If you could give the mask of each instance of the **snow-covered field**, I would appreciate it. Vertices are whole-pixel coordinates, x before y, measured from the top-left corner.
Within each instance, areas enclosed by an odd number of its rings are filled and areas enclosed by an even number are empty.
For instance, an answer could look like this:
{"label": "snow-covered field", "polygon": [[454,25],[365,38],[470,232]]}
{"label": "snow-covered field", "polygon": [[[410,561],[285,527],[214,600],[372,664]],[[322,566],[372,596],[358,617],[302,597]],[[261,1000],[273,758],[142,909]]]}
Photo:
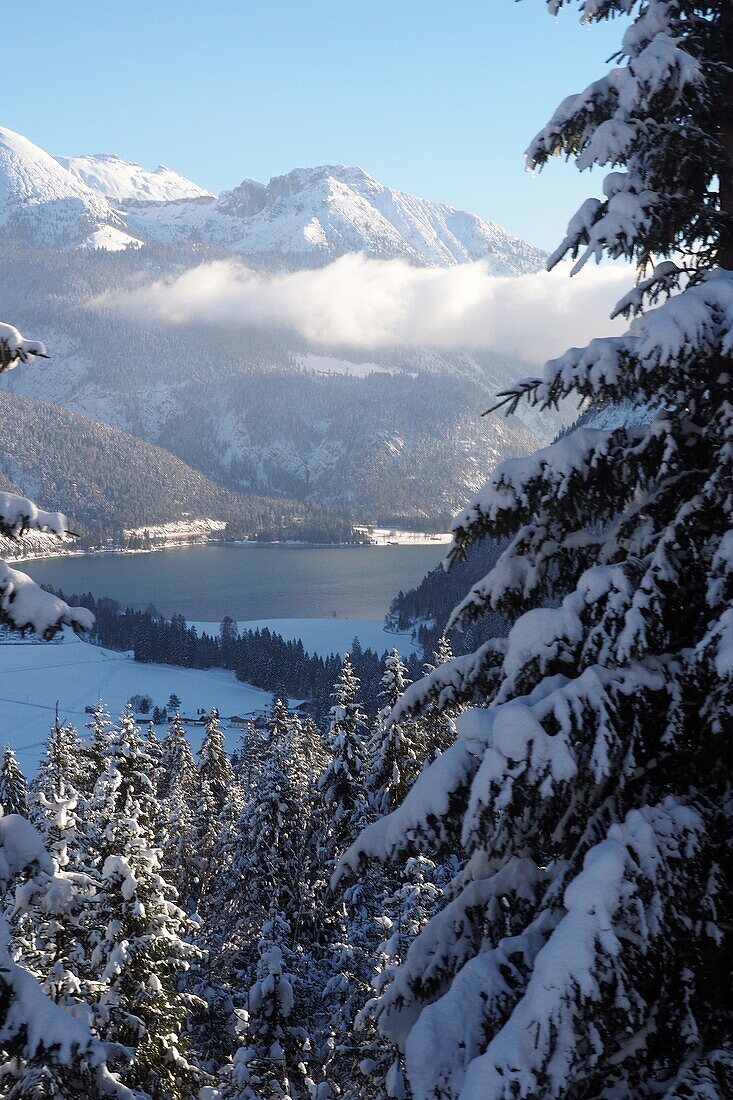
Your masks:
{"label": "snow-covered field", "polygon": [[[115,718],[133,694],[149,695],[157,705],[164,706],[172,692],[180,698],[182,715],[194,715],[199,708],[217,707],[223,717],[229,751],[236,747],[238,731],[226,728],[232,714],[245,717],[270,705],[271,694],[236,680],[230,671],[215,669],[205,671],[137,663],[130,656],[91,645],[67,631],[61,642],[46,644],[31,641],[0,645],[0,746],[12,746],[26,775],[34,774],[58,702],[60,719],[72,722],[83,735],[90,717],[84,710],[102,700]],[[396,646],[404,657],[415,648],[409,635],[386,633],[380,619],[263,619],[239,623],[244,629],[268,628],[287,639],[301,638],[306,651],[324,655],[349,651],[356,635],[363,646],[381,653]],[[220,623],[195,623],[198,630],[217,635]],[[188,730],[193,747],[198,749],[202,732],[196,726]]]}
{"label": "snow-covered field", "polygon": [[431,533],[406,530],[375,527],[370,527],[355,525],[354,530],[361,534],[375,546],[449,544],[452,540],[451,532]]}
{"label": "snow-covered field", "polygon": [[[267,628],[287,640],[301,639],[306,652],[326,656],[332,653],[342,654],[350,650],[354,638],[358,637],[363,649],[370,648],[381,655],[385,651],[396,647],[403,657],[409,656],[416,648],[409,634],[398,634],[385,631],[384,620],[313,618],[275,618],[275,619],[242,621],[237,626],[242,630],[254,630]],[[206,632],[210,635],[219,635],[220,622],[191,622],[200,633]]]}
{"label": "snow-covered field", "polygon": [[[217,669],[205,671],[135,663],[131,656],[95,647],[67,632],[59,644],[19,643],[0,645],[0,745],[9,745],[16,750],[22,768],[28,776],[35,771],[58,702],[60,719],[70,721],[84,734],[84,724],[90,720],[84,709],[102,699],[115,718],[133,694],[149,694],[156,704],[164,705],[172,692],[180,697],[182,714],[195,714],[197,708],[216,706],[225,719],[233,715],[246,716],[269,705],[271,697],[268,693],[236,680],[231,672]],[[234,749],[238,736],[237,731],[226,729],[227,748]],[[200,730],[189,730],[193,747],[200,747]]]}

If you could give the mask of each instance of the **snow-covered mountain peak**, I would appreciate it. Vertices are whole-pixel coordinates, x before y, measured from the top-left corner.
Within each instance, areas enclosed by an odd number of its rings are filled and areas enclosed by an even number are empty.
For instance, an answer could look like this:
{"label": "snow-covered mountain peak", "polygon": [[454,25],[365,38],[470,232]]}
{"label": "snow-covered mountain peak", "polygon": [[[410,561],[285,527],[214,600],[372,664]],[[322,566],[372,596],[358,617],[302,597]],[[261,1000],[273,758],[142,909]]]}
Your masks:
{"label": "snow-covered mountain peak", "polygon": [[106,247],[106,241],[114,236],[116,248],[122,247],[122,240],[132,243],[136,240],[125,232],[125,226],[106,200],[27,138],[5,127],[0,127],[0,227],[21,239],[53,247]]}
{"label": "snow-covered mountain peak", "polygon": [[94,191],[100,194],[113,203],[126,203],[131,201],[158,202],[167,202],[206,197],[213,198],[212,194],[163,164],[151,171],[134,162],[128,162],[115,154],[102,153],[68,157],[60,156],[55,158],[57,162]]}
{"label": "snow-covered mountain peak", "polygon": [[0,218],[4,224],[29,208],[49,204],[77,204],[80,214],[86,213],[103,221],[109,214],[108,206],[81,181],[72,176],[47,153],[24,136],[4,127],[0,127]]}
{"label": "snow-covered mountain peak", "polygon": [[[482,259],[498,274],[519,274],[540,268],[544,254],[483,218],[382,185],[362,167],[332,164],[298,169],[271,179],[267,185],[249,179],[219,197],[215,207],[194,211],[181,206],[169,213],[161,239],[176,239],[187,233],[193,236],[209,235],[241,253],[319,254],[327,257],[357,251],[379,258],[403,258],[415,263],[445,266]],[[147,218],[139,228],[156,236],[156,229]]]}

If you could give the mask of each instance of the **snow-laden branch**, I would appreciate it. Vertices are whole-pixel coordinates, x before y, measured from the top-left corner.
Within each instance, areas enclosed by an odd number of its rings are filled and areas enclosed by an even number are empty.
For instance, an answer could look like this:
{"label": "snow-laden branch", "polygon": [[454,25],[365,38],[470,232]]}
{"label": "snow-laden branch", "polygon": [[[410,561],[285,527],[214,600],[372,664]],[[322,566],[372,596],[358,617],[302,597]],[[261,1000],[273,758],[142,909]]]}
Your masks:
{"label": "snow-laden branch", "polygon": [[[708,382],[717,393],[730,386],[731,372],[720,360],[733,360],[733,272],[718,269],[709,272],[696,283],[633,321],[625,335],[594,339],[585,348],[572,348],[546,364],[542,377],[522,380],[515,388],[496,395],[501,399],[494,408],[504,407],[511,414],[523,398],[540,408],[556,407],[561,399],[572,394],[592,400],[647,402],[650,389],[674,405],[680,390],[689,387],[691,377],[698,377],[701,391]],[[711,376],[702,375],[702,366],[710,363]]]}
{"label": "snow-laden branch", "polygon": [[0,561],[0,620],[16,630],[32,630],[45,639],[51,639],[63,625],[71,626],[75,632],[86,632],[91,630],[94,624],[94,615],[84,607],[71,607],[58,597],[41,589],[30,577]]}
{"label": "snow-laden branch", "polygon": [[[140,1094],[124,1086],[108,1068],[108,1059],[120,1056],[123,1048],[102,1042],[91,1033],[88,1022],[50,999],[32,974],[14,961],[10,946],[10,931],[5,916],[0,915],[0,1044],[11,1050],[20,1048],[25,1059],[44,1059],[47,1063],[79,1069],[83,1065],[94,1076],[102,1094],[122,1100],[141,1100]],[[40,835],[27,819],[15,813],[0,817],[0,889],[4,890],[15,876],[28,875],[30,888],[17,896],[30,898],[34,891],[42,891],[54,882],[54,868]]]}
{"label": "snow-laden branch", "polygon": [[[633,988],[635,953],[642,958],[649,944],[665,935],[664,915],[678,899],[678,891],[695,866],[695,855],[706,829],[699,813],[670,797],[660,805],[631,811],[623,822],[611,826],[607,838],[587,852],[582,871],[565,891],[565,915],[535,959],[524,995],[504,1026],[492,1038],[485,1052],[470,1064],[460,1093],[462,1100],[509,1100],[517,1096],[543,1095],[549,1097],[565,1096],[578,1070],[575,1044],[569,1040],[585,1007],[591,1013],[612,988],[617,1008],[626,1014],[628,1028],[650,1022],[649,1007]],[[431,1012],[429,1008],[414,1030],[407,1045],[408,1063],[424,1064],[426,1049],[424,1040],[435,1041],[435,1027],[428,1028]],[[608,1024],[599,1016],[592,1035],[600,1050],[609,1039]],[[440,1007],[433,1010],[440,1024]]]}
{"label": "snow-laden branch", "polygon": [[66,515],[60,512],[48,512],[41,509],[30,499],[6,492],[0,492],[0,535],[12,538],[20,538],[30,530],[49,532],[60,538],[69,533]]}
{"label": "snow-laden branch", "polygon": [[42,342],[24,338],[17,328],[9,324],[0,322],[0,372],[15,368],[19,362],[28,363],[35,357],[48,358],[45,346]]}

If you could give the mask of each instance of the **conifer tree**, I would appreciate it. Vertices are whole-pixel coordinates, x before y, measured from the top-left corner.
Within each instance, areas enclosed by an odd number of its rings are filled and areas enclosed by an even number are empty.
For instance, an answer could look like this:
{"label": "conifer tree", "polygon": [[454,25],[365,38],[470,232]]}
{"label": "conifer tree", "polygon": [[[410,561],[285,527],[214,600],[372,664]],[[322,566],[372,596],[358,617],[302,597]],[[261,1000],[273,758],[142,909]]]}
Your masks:
{"label": "conifer tree", "polygon": [[163,807],[163,865],[170,880],[175,886],[182,905],[189,911],[194,906],[198,891],[198,862],[194,847],[194,811],[197,793],[198,773],[180,717],[177,713],[169,727],[163,742],[160,769],[161,785],[159,789]]}
{"label": "conifer tree", "polygon": [[74,795],[42,807],[53,825],[48,834],[56,838],[52,857],[45,850],[39,834],[28,821],[17,815],[0,816],[0,888],[16,887],[6,899],[12,918],[12,929],[0,914],[0,1092],[9,1100],[51,1097],[55,1100],[75,1100],[80,1096],[95,1098],[115,1096],[120,1100],[143,1100],[139,1093],[124,1086],[109,1068],[114,1055],[91,1032],[88,1004],[83,999],[86,987],[79,977],[83,968],[86,942],[80,927],[85,895],[93,885],[90,879],[72,871],[68,855],[75,828]]}
{"label": "conifer tree", "polygon": [[231,762],[226,751],[224,736],[219,723],[219,715],[216,708],[212,708],[207,720],[205,736],[199,754],[200,763],[199,770],[200,780],[206,783],[213,799],[215,813],[220,815],[231,794],[233,776]]}
{"label": "conifer tree", "polygon": [[175,792],[185,799],[190,801],[194,794],[196,782],[196,767],[179,713],[176,714],[170,724],[163,740],[161,765],[162,773],[162,786],[159,792],[162,798],[168,798]]}
{"label": "conifer tree", "polygon": [[6,746],[3,755],[3,761],[0,770],[0,806],[5,814],[18,814],[24,817],[28,817],[28,794],[26,781],[12,749]]}
{"label": "conifer tree", "polygon": [[314,778],[321,774],[327,763],[327,755],[322,735],[314,719],[307,715],[302,724],[300,740],[301,753],[304,761],[308,776]]}
{"label": "conifer tree", "polygon": [[154,789],[157,793],[161,788],[163,777],[162,773],[163,767],[163,747],[159,739],[153,721],[147,724],[145,735],[145,750],[149,763],[149,772]]}
{"label": "conifer tree", "polygon": [[90,731],[90,736],[82,745],[82,753],[86,766],[84,770],[84,782],[79,794],[86,798],[90,798],[98,778],[106,765],[106,752],[108,738],[113,725],[109,712],[100,698],[92,714],[92,721],[86,726]]}
{"label": "conifer tree", "polygon": [[233,794],[233,770],[225,748],[224,736],[219,725],[219,717],[216,708],[212,708],[206,724],[206,732],[199,753],[200,763],[197,774],[191,809],[190,893],[191,903],[196,910],[200,909],[208,890],[214,868],[213,859],[222,828],[222,818],[225,807]]}
{"label": "conifer tree", "polygon": [[[435,759],[456,740],[456,719],[461,710],[461,706],[438,701],[431,701],[423,709],[419,719],[419,724],[422,735],[426,760]],[[438,641],[431,660],[423,665],[423,672],[427,676],[442,665],[453,660],[452,646],[444,634]]]}
{"label": "conifer tree", "polygon": [[440,871],[431,861],[421,856],[409,858],[401,877],[403,882],[391,893],[386,892],[377,923],[384,937],[377,949],[377,969],[371,980],[376,993],[358,1014],[354,1023],[355,1038],[359,1038],[363,1049],[360,1070],[368,1079],[366,1094],[372,1100],[405,1100],[409,1094],[401,1056],[374,1028],[374,1018],[379,1015],[380,1001],[394,978],[397,968],[405,959],[408,948],[438,909],[442,891],[435,881]]}
{"label": "conifer tree", "polygon": [[49,733],[44,754],[39,766],[38,774],[33,784],[33,791],[35,795],[42,793],[49,799],[54,799],[70,789],[78,791],[82,788],[87,777],[87,762],[84,756],[82,743],[74,726],[70,723],[61,723],[58,713]]}
{"label": "conifer tree", "polygon": [[561,153],[575,158],[580,168],[610,164],[602,198],[584,203],[550,264],[570,252],[581,264],[604,254],[636,260],[644,278],[616,309],[636,316],[629,332],[569,351],[500,399],[509,412],[524,400],[544,409],[571,395],[596,405],[626,401],[658,411],[649,424],[579,429],[530,458],[505,461],[454,524],[453,560],[482,538],[508,541],[497,564],[454,611],[451,627],[498,610],[512,623],[509,635],[443,665],[407,691],[396,718],[429,702],[483,704],[459,716],[457,740],[421,775],[399,809],[369,827],[345,858],[345,865],[465,845],[468,862],[451,889],[449,901],[419,934],[379,1003],[379,1028],[403,1051],[414,1097],[483,1100],[726,1096],[733,1076],[731,1035],[729,839],[731,810],[726,759],[732,692],[731,600],[733,596],[733,408],[730,383],[733,349],[733,11],[729,0],[695,4],[676,0],[585,0],[579,5],[586,21],[630,15],[616,66],[588,89],[567,99],[529,149],[531,167]]}
{"label": "conifer tree", "polygon": [[135,786],[140,773],[130,769],[125,773],[125,756],[113,755],[98,785],[94,802],[103,828],[99,854],[102,881],[89,916],[91,926],[97,930],[91,960],[101,988],[94,1005],[95,1026],[105,1040],[134,1048],[134,1061],[125,1074],[126,1083],[145,1092],[155,1100],[188,1100],[195,1089],[198,1073],[182,1052],[181,1030],[196,1000],[178,987],[196,950],[185,938],[188,926],[184,912],[175,904],[174,893],[162,876],[159,851],[155,848],[149,816],[139,798],[147,799],[147,785]]}
{"label": "conifer tree", "polygon": [[150,830],[154,839],[158,838],[161,832],[163,819],[157,796],[156,787],[157,770],[151,754],[148,739],[142,736],[129,703],[115,725],[105,731],[105,742],[103,748],[103,772],[104,782],[98,782],[95,788],[96,799],[109,797],[111,780],[117,784],[115,797],[117,806],[123,806],[130,795],[138,805],[141,824]]}
{"label": "conifer tree", "polygon": [[51,887],[30,903],[18,906],[19,914],[13,925],[13,944],[16,958],[38,978],[44,990],[53,1001],[80,1012],[85,1008],[84,999],[89,994],[89,943],[84,926],[84,916],[95,887],[92,869],[84,863],[86,853],[84,839],[80,834],[77,812],[78,793],[62,786],[60,792],[51,799],[41,792],[38,796],[39,826],[52,862],[53,876]]}
{"label": "conifer tree", "polygon": [[329,817],[326,837],[327,859],[334,860],[354,838],[365,822],[367,813],[366,778],[366,753],[367,733],[366,718],[359,705],[359,680],[355,673],[349,654],[346,654],[332,696],[334,701],[330,713],[326,740],[329,754],[328,762],[318,782]]}
{"label": "conifer tree", "polygon": [[[286,945],[291,938],[291,930],[281,918],[270,917],[264,924],[258,946],[258,959],[255,980],[249,992],[245,1042],[236,1053],[224,1091],[224,1100],[274,1100],[280,1098],[291,1100],[302,1100],[318,1094],[309,1075],[307,1063],[311,1045],[306,1030],[298,1020],[295,990],[297,980],[287,967],[289,952]],[[326,1090],[319,1090],[321,1096],[326,1097]]]}
{"label": "conifer tree", "polygon": [[291,722],[286,705],[279,698],[274,704],[268,725],[267,751],[249,815],[249,834],[246,841],[249,870],[246,897],[255,917],[259,914],[260,924],[269,911],[287,921],[295,921],[300,907],[302,885],[300,875],[303,846],[303,799],[302,770],[296,755]]}
{"label": "conifer tree", "polygon": [[378,814],[386,814],[401,803],[420,770],[423,754],[418,724],[409,720],[392,722],[390,716],[409,683],[406,667],[395,648],[387,657],[385,671],[381,681],[379,697],[382,706],[377,716],[369,748],[369,773],[367,779],[368,796],[372,809]]}

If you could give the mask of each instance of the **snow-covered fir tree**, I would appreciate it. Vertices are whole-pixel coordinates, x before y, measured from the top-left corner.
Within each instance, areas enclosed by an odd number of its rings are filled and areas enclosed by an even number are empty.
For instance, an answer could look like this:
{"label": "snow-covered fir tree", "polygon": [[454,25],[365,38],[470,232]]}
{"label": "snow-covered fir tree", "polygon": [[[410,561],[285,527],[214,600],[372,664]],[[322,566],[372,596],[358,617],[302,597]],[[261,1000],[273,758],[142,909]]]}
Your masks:
{"label": "snow-covered fir tree", "polygon": [[389,812],[401,803],[420,770],[424,753],[418,723],[407,719],[403,721],[390,721],[391,714],[409,683],[406,667],[402,661],[397,650],[393,649],[387,657],[385,671],[380,684],[379,698],[382,705],[378,713],[369,746],[367,788],[370,805],[375,812],[381,815]]}
{"label": "snow-covered fir tree", "polygon": [[80,791],[88,778],[89,762],[84,753],[82,742],[75,727],[70,723],[63,723],[57,714],[54,724],[51,726],[44,753],[40,763],[38,773],[33,783],[33,793],[36,798],[41,793],[51,800],[71,789]]}
{"label": "snow-covered fir tree", "polygon": [[[453,705],[439,700],[430,702],[421,712],[419,722],[426,760],[435,759],[456,740],[456,719],[462,708],[460,704]],[[437,644],[431,660],[425,663],[423,670],[426,676],[453,659],[452,647],[448,638],[442,635]]]}
{"label": "snow-covered fir tree", "polygon": [[366,789],[366,753],[368,737],[366,718],[359,705],[359,680],[355,673],[349,654],[346,654],[332,696],[334,701],[330,713],[326,740],[329,756],[327,765],[318,782],[328,813],[327,835],[325,841],[331,859],[335,859],[355,837],[366,820],[368,809]]}
{"label": "snow-covered fir tree", "polygon": [[401,877],[402,881],[393,893],[386,892],[377,921],[383,938],[377,949],[377,968],[372,980],[376,995],[369,1000],[354,1020],[354,1035],[362,1044],[360,1071],[369,1081],[363,1093],[373,1100],[404,1100],[409,1094],[401,1055],[374,1029],[374,1020],[379,1014],[380,1000],[393,980],[397,967],[404,961],[408,948],[438,909],[442,892],[436,881],[440,872],[434,863],[422,856],[408,858]]}
{"label": "snow-covered fir tree", "polygon": [[87,728],[91,731],[85,748],[90,762],[90,774],[93,778],[91,784],[92,789],[97,779],[106,766],[109,736],[113,726],[110,713],[100,698],[93,712]]}
{"label": "snow-covered fir tree", "polygon": [[267,752],[250,810],[248,843],[245,855],[250,870],[246,873],[246,898],[255,918],[260,914],[260,922],[270,912],[290,922],[295,921],[300,910],[302,887],[301,874],[304,832],[307,822],[303,820],[304,798],[302,765],[297,756],[291,721],[285,704],[279,699],[274,702],[267,728]]}
{"label": "snow-covered fir tree", "polygon": [[216,813],[221,813],[231,794],[233,778],[231,761],[226,751],[224,735],[221,729],[217,708],[212,708],[207,719],[204,739],[199,754],[199,780],[207,784],[212,796]]}
{"label": "snow-covered fir tree", "polygon": [[[90,1014],[86,1000],[94,983],[90,983],[89,942],[84,917],[97,884],[91,867],[84,863],[86,853],[85,838],[81,835],[77,816],[78,794],[72,789],[65,789],[61,789],[53,799],[42,793],[38,795],[39,828],[52,861],[53,875],[46,890],[35,893],[34,899],[20,903],[20,891],[16,893],[12,923],[14,958],[34,974],[49,997],[57,1004],[63,1005],[82,1018]],[[58,1095],[73,1097],[74,1093],[67,1088]]]}
{"label": "snow-covered fir tree", "polygon": [[[129,703],[117,722],[106,731],[102,757],[103,769],[97,779],[94,802],[97,808],[100,801],[110,797],[110,784],[114,777],[116,806],[124,805],[130,795],[138,805],[141,824],[150,830],[153,839],[157,841],[161,834],[163,826],[163,817],[155,785],[157,776],[156,761],[150,750],[150,741],[141,734]],[[103,816],[97,809],[97,818],[105,824]]]}
{"label": "snow-covered fir tree", "polygon": [[396,812],[369,827],[344,859],[344,868],[421,851],[442,854],[462,844],[468,858],[443,907],[418,936],[379,1002],[379,1028],[404,1053],[413,1097],[469,1100],[724,1097],[732,1080],[729,841],[731,809],[727,761],[732,699],[733,497],[733,7],[728,0],[698,4],[675,0],[587,0],[579,5],[586,21],[630,16],[615,67],[584,91],[567,99],[529,148],[530,167],[563,153],[582,167],[610,166],[601,197],[583,204],[550,265],[570,252],[582,264],[603,254],[637,260],[643,279],[617,308],[636,317],[628,332],[569,351],[500,400],[510,412],[522,400],[546,409],[568,395],[597,404],[625,401],[657,411],[650,424],[608,429],[581,428],[533,456],[504,462],[454,525],[453,560],[479,539],[509,540],[495,566],[453,613],[453,628],[495,610],[511,621],[510,633],[441,666],[406,693],[395,720],[431,702],[482,704],[459,717],[457,740],[423,773]]}
{"label": "snow-covered fir tree", "polygon": [[3,753],[3,760],[0,769],[0,806],[5,814],[19,814],[24,817],[28,817],[28,793],[26,780],[22,772],[12,749],[6,746]]}
{"label": "snow-covered fir tree", "polygon": [[148,722],[145,733],[145,747],[146,753],[149,763],[149,773],[156,792],[160,789],[162,782],[162,775],[163,747],[159,739],[153,722]]}
{"label": "snow-covered fir tree", "polygon": [[196,766],[180,716],[176,713],[163,741],[159,772],[160,780],[159,792],[163,808],[164,824],[162,838],[163,866],[175,886],[182,905],[190,911],[195,905],[198,892],[199,868],[194,846],[194,809],[197,795],[198,775]]}
{"label": "snow-covered fir tree", "polygon": [[187,800],[192,798],[196,784],[196,767],[179,713],[176,714],[170,723],[162,744],[161,768],[162,772],[162,785],[159,792],[162,798],[169,798],[174,791]]}
{"label": "snow-covered fir tree", "polygon": [[186,1018],[194,1006],[194,999],[179,988],[196,949],[185,939],[190,929],[185,915],[175,902],[175,894],[162,875],[159,850],[155,846],[147,801],[150,795],[146,776],[133,767],[125,754],[112,753],[106,772],[99,779],[93,805],[98,815],[100,883],[88,920],[96,932],[91,961],[99,984],[99,993],[93,1005],[95,1027],[105,1040],[134,1048],[134,1060],[125,1073],[125,1082],[159,1100],[188,1100],[197,1086],[198,1073],[182,1052],[181,1032]]}
{"label": "snow-covered fir tree", "polygon": [[320,1095],[325,1100],[331,1093],[317,1087],[309,1072],[308,1062],[311,1049],[308,1033],[297,1011],[296,989],[297,979],[287,966],[291,953],[286,945],[292,938],[291,929],[282,918],[273,915],[265,921],[257,948],[258,958],[255,979],[249,993],[247,1010],[242,1014],[244,1041],[236,1052],[231,1066],[226,1072],[227,1082],[223,1091],[224,1100],[303,1100]]}
{"label": "snow-covered fir tree", "polygon": [[[0,889],[13,888],[13,933],[1,915],[2,945],[0,949],[0,1089],[5,1100],[76,1100],[80,1095],[95,1100],[104,1096],[127,1100],[143,1100],[142,1095],[122,1084],[110,1067],[113,1060],[121,1060],[92,1033],[88,1008],[80,998],[80,987],[68,961],[72,951],[80,961],[80,942],[74,922],[79,910],[75,885],[63,865],[49,857],[38,833],[27,820],[15,814],[0,817]],[[68,808],[60,806],[59,835],[72,828]],[[56,854],[65,863],[60,847]]]}
{"label": "snow-covered fir tree", "polygon": [[200,762],[191,803],[190,900],[193,907],[198,910],[208,891],[214,869],[214,856],[221,832],[223,811],[232,795],[233,781],[233,769],[225,748],[224,736],[219,723],[219,714],[213,707],[207,720],[205,736],[198,754]]}

